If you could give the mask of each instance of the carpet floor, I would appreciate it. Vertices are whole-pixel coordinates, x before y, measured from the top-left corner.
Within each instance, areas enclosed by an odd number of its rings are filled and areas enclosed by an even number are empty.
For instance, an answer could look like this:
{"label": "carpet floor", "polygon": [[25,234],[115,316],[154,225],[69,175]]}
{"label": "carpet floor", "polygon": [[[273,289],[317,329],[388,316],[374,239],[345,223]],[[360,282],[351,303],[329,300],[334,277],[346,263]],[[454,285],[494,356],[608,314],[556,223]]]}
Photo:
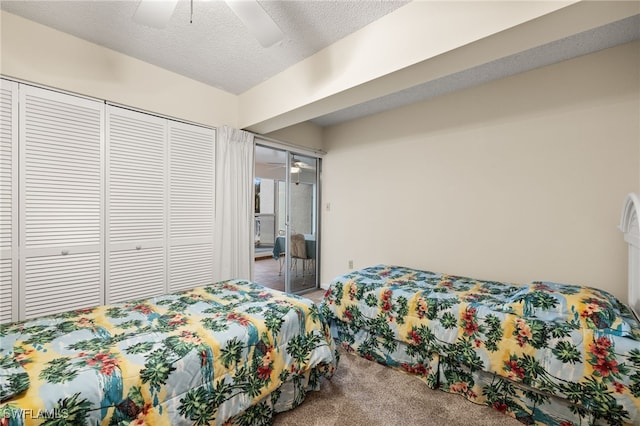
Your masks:
{"label": "carpet floor", "polygon": [[341,358],[338,369],[331,380],[323,380],[319,391],[310,392],[303,403],[295,409],[275,415],[273,426],[323,426],[336,425],[349,426],[444,425],[451,426],[460,425],[497,426],[522,425],[518,421],[496,411],[489,407],[472,403],[461,396],[427,388],[425,383],[410,375],[365,359],[340,349]]}
{"label": "carpet floor", "polygon": [[[298,408],[275,415],[273,426],[419,426],[430,425],[465,426],[469,425],[486,426],[511,426],[522,425],[518,421],[486,406],[475,404],[458,395],[428,388],[426,384],[415,377],[398,370],[392,369],[340,349],[340,360],[338,368],[331,380],[322,380],[320,390],[309,392],[304,402]],[[322,300],[325,290],[319,289],[302,295],[318,303]]]}

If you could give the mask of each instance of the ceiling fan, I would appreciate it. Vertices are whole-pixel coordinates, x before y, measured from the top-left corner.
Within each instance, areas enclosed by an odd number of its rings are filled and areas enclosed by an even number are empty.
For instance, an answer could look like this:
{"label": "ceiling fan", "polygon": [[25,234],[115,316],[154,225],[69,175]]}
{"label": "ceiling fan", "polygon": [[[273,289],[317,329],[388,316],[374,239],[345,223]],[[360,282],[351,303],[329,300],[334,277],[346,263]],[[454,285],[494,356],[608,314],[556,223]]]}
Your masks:
{"label": "ceiling fan", "polygon": [[[284,34],[278,26],[262,7],[257,0],[225,0],[225,2],[263,47],[267,48],[283,40]],[[156,28],[164,28],[170,19],[179,0],[141,0],[133,18],[138,23]],[[190,0],[191,6],[191,14],[193,14],[193,0]]]}
{"label": "ceiling fan", "polygon": [[[310,164],[304,161],[298,160],[294,157],[292,157],[289,169],[289,174],[290,172],[292,180],[295,176],[295,185],[299,185],[301,177],[305,172],[302,170],[310,170],[315,171],[315,164]],[[287,164],[284,162],[268,162],[264,164],[270,165],[270,170],[277,169],[286,168]]]}
{"label": "ceiling fan", "polygon": [[[308,169],[315,170],[315,167],[312,165],[303,161],[293,158],[290,165],[290,173],[299,173],[303,169]],[[270,162],[266,163],[272,166],[271,168],[273,169],[286,167],[286,163],[276,162]]]}
{"label": "ceiling fan", "polygon": [[298,162],[294,158],[291,164],[291,168],[290,168],[293,174],[294,173],[302,169],[316,169],[313,166],[303,161],[298,160]]}

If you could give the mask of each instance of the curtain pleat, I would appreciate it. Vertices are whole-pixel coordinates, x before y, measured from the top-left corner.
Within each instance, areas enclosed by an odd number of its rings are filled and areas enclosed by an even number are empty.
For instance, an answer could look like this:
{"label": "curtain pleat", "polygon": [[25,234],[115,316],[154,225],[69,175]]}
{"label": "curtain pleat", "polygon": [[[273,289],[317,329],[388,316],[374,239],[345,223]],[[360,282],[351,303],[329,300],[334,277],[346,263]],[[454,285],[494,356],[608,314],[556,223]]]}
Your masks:
{"label": "curtain pleat", "polygon": [[214,280],[217,281],[236,278],[241,279],[250,279],[252,262],[252,250],[253,238],[251,227],[254,215],[253,206],[254,134],[225,126],[218,130],[218,136],[216,146],[215,171],[215,214],[214,237]]}

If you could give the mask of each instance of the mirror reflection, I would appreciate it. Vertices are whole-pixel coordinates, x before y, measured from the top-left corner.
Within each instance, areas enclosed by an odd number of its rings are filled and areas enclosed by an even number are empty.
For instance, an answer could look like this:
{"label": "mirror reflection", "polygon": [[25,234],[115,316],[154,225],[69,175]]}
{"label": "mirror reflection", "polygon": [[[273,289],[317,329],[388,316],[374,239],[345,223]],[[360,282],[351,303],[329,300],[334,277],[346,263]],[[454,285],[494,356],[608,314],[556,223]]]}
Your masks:
{"label": "mirror reflection", "polygon": [[256,150],[255,179],[255,261],[254,268],[254,280],[272,288],[294,292],[302,292],[318,287],[317,272],[317,167],[318,159],[311,157],[294,154],[273,148],[257,145]]}

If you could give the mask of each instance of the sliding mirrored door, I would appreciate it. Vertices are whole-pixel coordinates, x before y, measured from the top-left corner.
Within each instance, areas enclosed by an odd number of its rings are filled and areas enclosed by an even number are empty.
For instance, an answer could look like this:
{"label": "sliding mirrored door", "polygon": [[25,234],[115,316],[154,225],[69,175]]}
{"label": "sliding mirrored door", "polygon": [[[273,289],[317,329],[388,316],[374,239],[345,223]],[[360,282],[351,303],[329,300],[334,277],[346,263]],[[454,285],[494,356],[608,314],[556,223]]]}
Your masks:
{"label": "sliding mirrored door", "polygon": [[286,203],[288,212],[287,231],[289,246],[287,253],[288,277],[285,288],[289,292],[298,293],[317,288],[317,177],[317,159],[312,157],[300,155],[288,152],[288,179]]}
{"label": "sliding mirrored door", "polygon": [[317,210],[319,189],[318,184],[318,159],[312,156],[302,155],[283,149],[256,144],[255,183],[255,247],[254,280],[259,283],[268,287],[295,293],[300,293],[318,288],[318,215]]}

